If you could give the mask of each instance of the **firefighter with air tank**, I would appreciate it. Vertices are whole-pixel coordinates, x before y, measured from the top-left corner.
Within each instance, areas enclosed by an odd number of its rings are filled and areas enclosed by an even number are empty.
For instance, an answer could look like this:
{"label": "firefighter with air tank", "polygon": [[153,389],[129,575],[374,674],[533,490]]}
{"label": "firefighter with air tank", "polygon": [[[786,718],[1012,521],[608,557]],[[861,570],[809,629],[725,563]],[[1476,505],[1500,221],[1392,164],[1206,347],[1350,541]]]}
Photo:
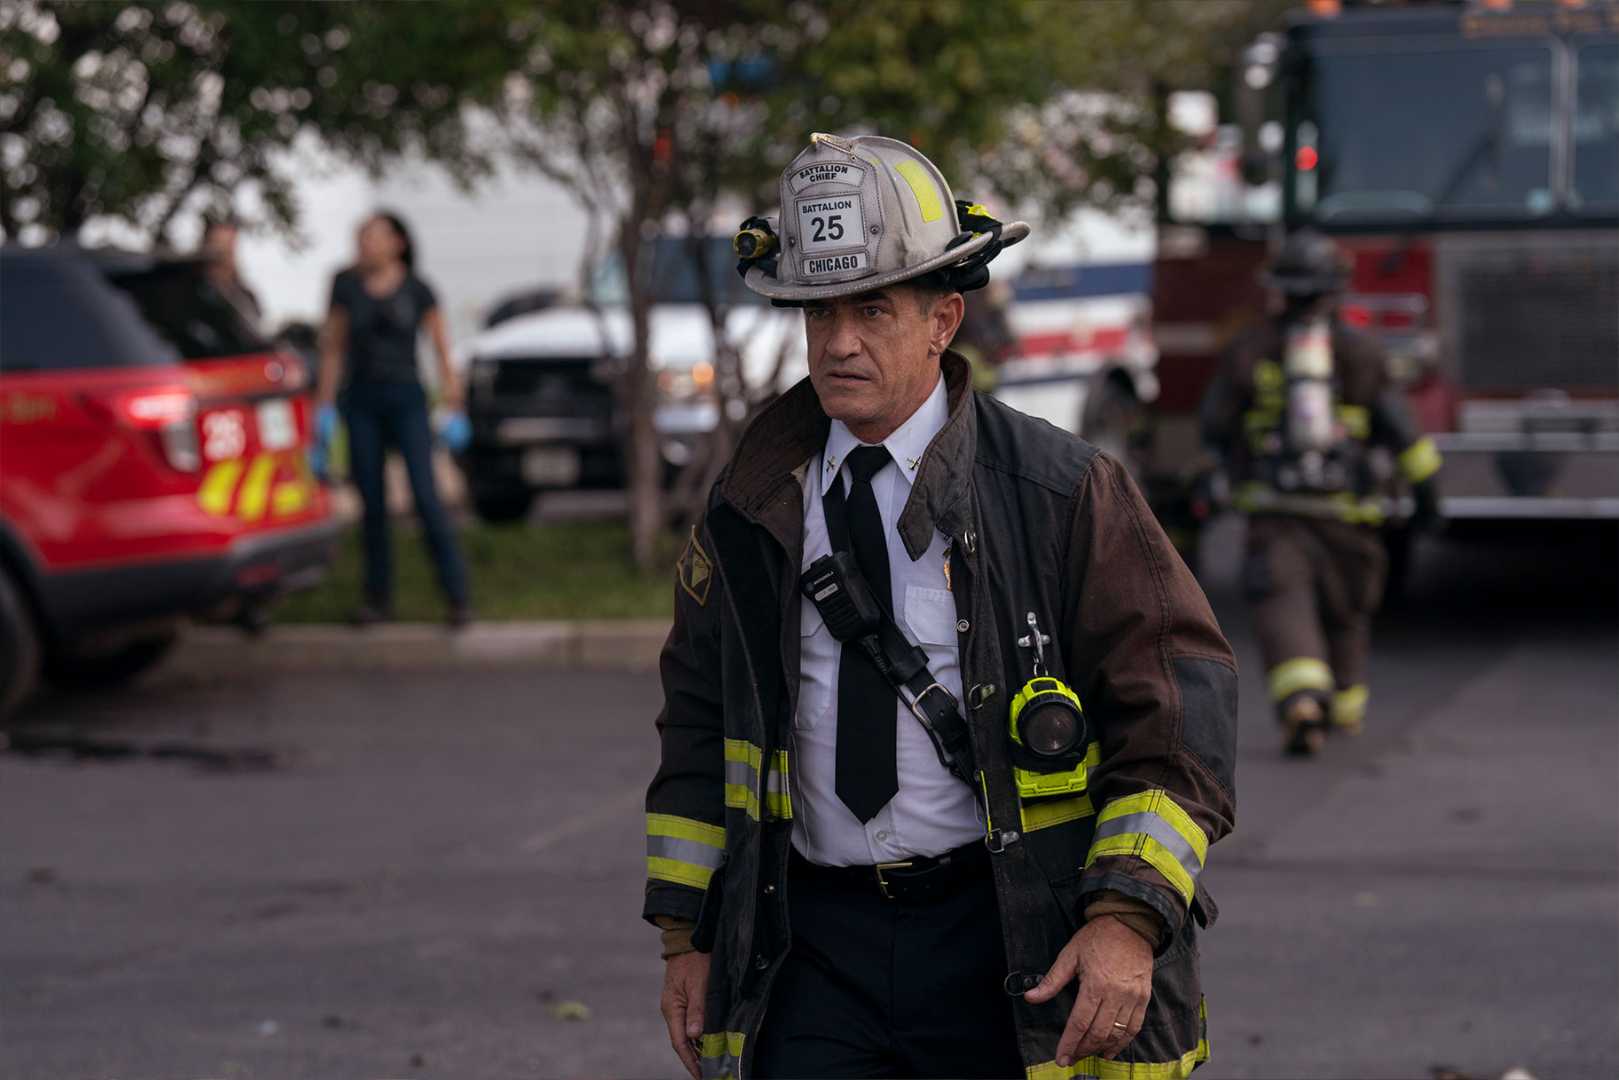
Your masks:
{"label": "firefighter with air tank", "polygon": [[1338,317],[1339,299],[1350,277],[1346,257],[1329,237],[1306,228],[1287,238],[1265,277],[1273,298],[1271,315],[1236,342],[1202,403],[1203,439],[1222,460],[1234,507],[1249,514],[1243,579],[1287,753],[1310,756],[1320,750],[1329,731],[1354,734],[1362,729],[1368,698],[1367,673],[1371,620],[1381,598],[1388,564],[1380,528],[1395,514],[1399,484],[1409,485],[1413,508],[1410,525],[1430,528],[1439,520],[1436,481],[1441,459],[1431,440],[1421,434],[1388,370],[1388,355],[1376,340],[1345,325]]}

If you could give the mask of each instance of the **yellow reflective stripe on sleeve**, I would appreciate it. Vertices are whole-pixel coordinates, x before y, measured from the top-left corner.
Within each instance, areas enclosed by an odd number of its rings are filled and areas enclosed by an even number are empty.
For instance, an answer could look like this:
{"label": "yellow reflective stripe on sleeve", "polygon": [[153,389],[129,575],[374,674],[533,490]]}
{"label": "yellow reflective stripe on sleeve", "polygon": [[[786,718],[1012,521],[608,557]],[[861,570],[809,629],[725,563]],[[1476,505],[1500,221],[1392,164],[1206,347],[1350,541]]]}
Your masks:
{"label": "yellow reflective stripe on sleeve", "polygon": [[1335,519],[1352,524],[1380,525],[1386,515],[1386,501],[1376,496],[1358,497],[1350,493],[1327,494],[1304,494],[1282,493],[1258,483],[1251,483],[1238,488],[1232,501],[1236,508],[1249,513],[1276,513]]}
{"label": "yellow reflective stripe on sleeve", "polygon": [[1337,410],[1338,419],[1343,424],[1346,433],[1351,439],[1366,440],[1370,433],[1370,412],[1365,406],[1341,404]]}
{"label": "yellow reflective stripe on sleeve", "polygon": [[1284,374],[1280,365],[1274,361],[1266,359],[1258,362],[1253,369],[1253,381],[1256,389],[1265,394],[1279,394],[1285,381]]}
{"label": "yellow reflective stripe on sleeve", "polygon": [[1162,874],[1176,890],[1185,904],[1190,905],[1195,891],[1195,880],[1186,870],[1178,856],[1153,837],[1134,834],[1122,834],[1094,841],[1085,863],[1087,870],[1099,857],[1120,856],[1140,858]]}
{"label": "yellow reflective stripe on sleeve", "polygon": [[1098,836],[1110,824],[1141,815],[1151,815],[1167,823],[1193,851],[1200,869],[1207,855],[1208,839],[1204,832],[1164,788],[1154,788],[1108,802],[1101,813],[1098,823]]}
{"label": "yellow reflective stripe on sleeve", "polygon": [[735,1080],[739,1077],[743,1048],[745,1044],[745,1033],[728,1031],[716,1033],[705,1034],[698,1040],[702,1080]]}
{"label": "yellow reflective stripe on sleeve", "polygon": [[726,833],[723,826],[673,815],[647,813],[647,830],[649,836],[662,836],[691,841],[723,850],[726,840]]}
{"label": "yellow reflective stripe on sleeve", "polygon": [[237,482],[244,468],[244,463],[240,458],[217,463],[209,469],[198,490],[198,504],[204,512],[213,516],[224,516],[229,513]]}
{"label": "yellow reflective stripe on sleeve", "polygon": [[[763,752],[759,746],[745,740],[726,738],[724,745],[725,771],[725,805],[732,808],[743,809],[752,820],[761,819],[760,775]],[[765,818],[773,820],[789,820],[792,816],[788,753],[778,749],[771,754],[771,765],[763,780],[763,809]]]}
{"label": "yellow reflective stripe on sleeve", "polygon": [[1271,698],[1275,702],[1281,702],[1290,696],[1301,691],[1312,690],[1330,694],[1334,687],[1334,679],[1330,667],[1322,660],[1310,657],[1298,657],[1283,662],[1270,669],[1268,678]]}
{"label": "yellow reflective stripe on sleeve", "polygon": [[1420,483],[1428,479],[1438,472],[1442,463],[1442,458],[1431,438],[1424,436],[1400,453],[1398,457],[1398,461],[1402,474],[1409,483]]}
{"label": "yellow reflective stripe on sleeve", "polygon": [[1331,704],[1331,721],[1333,725],[1349,730],[1358,730],[1363,724],[1369,696],[1369,688],[1364,684],[1357,684],[1334,694]]}
{"label": "yellow reflective stripe on sleeve", "polygon": [[916,161],[907,159],[899,162],[894,166],[894,170],[908,185],[917,201],[923,222],[933,222],[943,217],[943,205],[937,185],[926,169]]}
{"label": "yellow reflective stripe on sleeve", "polygon": [[273,455],[261,454],[254,459],[240,490],[237,505],[237,515],[244,521],[257,521],[263,517],[268,503],[270,486],[275,470],[276,463]]}
{"label": "yellow reflective stripe on sleeve", "polygon": [[1107,856],[1139,857],[1160,872],[1180,893],[1186,903],[1190,903],[1207,854],[1208,839],[1203,831],[1164,789],[1157,788],[1109,802],[1098,817],[1094,840],[1085,864],[1088,869],[1099,858]]}
{"label": "yellow reflective stripe on sleeve", "polygon": [[1023,832],[1027,833],[1094,816],[1095,810],[1088,796],[1081,795],[1076,797],[1056,799],[1023,805],[1020,809]]}
{"label": "yellow reflective stripe on sleeve", "polygon": [[1196,1068],[1210,1059],[1210,1046],[1207,1036],[1206,1005],[1200,1004],[1200,1037],[1197,1046],[1176,1060],[1165,1062],[1139,1062],[1112,1060],[1091,1056],[1065,1067],[1059,1066],[1053,1061],[1026,1067],[1026,1080],[1187,1080]]}
{"label": "yellow reflective stripe on sleeve", "polygon": [[647,860],[649,877],[705,890],[724,856],[725,832],[723,827],[692,819],[667,814],[647,813]]}

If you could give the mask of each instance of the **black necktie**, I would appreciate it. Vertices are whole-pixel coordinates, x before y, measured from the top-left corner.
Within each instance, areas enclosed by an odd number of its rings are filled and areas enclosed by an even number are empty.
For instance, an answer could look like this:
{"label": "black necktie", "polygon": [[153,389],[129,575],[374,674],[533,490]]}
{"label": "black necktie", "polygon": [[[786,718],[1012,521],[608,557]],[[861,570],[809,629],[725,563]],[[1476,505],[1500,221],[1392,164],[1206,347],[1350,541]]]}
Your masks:
{"label": "black necktie", "polygon": [[[862,824],[870,821],[898,792],[896,749],[896,694],[859,643],[849,642],[842,646],[838,681],[835,791]],[[884,530],[870,480],[892,460],[883,446],[861,446],[850,453],[844,463],[850,475],[850,490],[845,497],[841,477],[835,478],[827,493],[825,508],[833,547],[842,546],[846,530],[848,545],[874,595],[886,609],[891,602],[891,578]]]}

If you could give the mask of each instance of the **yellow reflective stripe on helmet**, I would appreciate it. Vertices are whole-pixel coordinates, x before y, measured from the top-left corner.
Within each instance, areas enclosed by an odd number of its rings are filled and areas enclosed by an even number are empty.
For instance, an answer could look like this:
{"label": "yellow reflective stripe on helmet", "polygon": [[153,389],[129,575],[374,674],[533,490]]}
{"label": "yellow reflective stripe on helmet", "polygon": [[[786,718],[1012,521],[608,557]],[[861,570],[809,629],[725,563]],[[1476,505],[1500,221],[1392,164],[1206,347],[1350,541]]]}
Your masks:
{"label": "yellow reflective stripe on helmet", "polygon": [[1298,692],[1309,690],[1331,693],[1334,688],[1334,679],[1330,667],[1322,660],[1311,657],[1298,657],[1283,662],[1270,669],[1268,677],[1270,694],[1273,701],[1280,702]]}
{"label": "yellow reflective stripe on helmet", "polygon": [[1345,729],[1358,730],[1363,724],[1369,696],[1369,688],[1364,684],[1358,684],[1339,691],[1333,695],[1330,714],[1332,724]]}
{"label": "yellow reflective stripe on helmet", "polygon": [[1087,794],[1073,797],[1055,799],[1021,805],[1020,810],[1023,832],[1027,833],[1094,816],[1095,810]]}
{"label": "yellow reflective stripe on helmet", "polygon": [[203,511],[213,516],[224,516],[229,513],[237,482],[244,468],[244,462],[238,458],[213,464],[198,489],[198,504]]}
{"label": "yellow reflective stripe on helmet", "polygon": [[253,460],[239,493],[237,504],[237,516],[245,521],[257,521],[263,517],[268,503],[270,486],[275,471],[276,463],[274,456],[269,454],[261,454]]}
{"label": "yellow reflective stripe on helmet", "polygon": [[736,1080],[740,1075],[741,1061],[746,1034],[739,1032],[727,1031],[702,1035],[698,1045],[702,1080]]}
{"label": "yellow reflective stripe on helmet", "polygon": [[1096,1056],[1088,1057],[1065,1067],[1052,1061],[1026,1067],[1026,1080],[1187,1080],[1196,1068],[1210,1059],[1210,1046],[1207,1036],[1206,1006],[1200,1004],[1200,1037],[1197,1045],[1177,1060],[1165,1062],[1139,1062],[1104,1059]]}
{"label": "yellow reflective stripe on helmet", "polygon": [[932,222],[940,219],[944,212],[943,203],[936,184],[926,169],[916,161],[907,159],[899,162],[893,166],[894,170],[908,185],[917,201],[923,222]]}
{"label": "yellow reflective stripe on helmet", "polygon": [[692,819],[667,814],[647,813],[647,861],[649,878],[667,881],[706,890],[713,873],[722,861],[725,844],[725,831],[723,827]]}
{"label": "yellow reflective stripe on helmet", "polygon": [[[745,740],[727,738],[724,743],[725,775],[725,805],[732,808],[743,809],[752,820],[761,820],[760,775],[763,752],[759,746]],[[784,750],[775,750],[771,756],[771,766],[764,777],[762,810],[765,818],[773,820],[789,820],[792,816],[788,753]]]}
{"label": "yellow reflective stripe on helmet", "polygon": [[1098,817],[1094,840],[1085,864],[1088,869],[1099,857],[1124,856],[1141,858],[1164,876],[1190,905],[1195,889],[1195,881],[1203,867],[1208,845],[1207,835],[1161,787],[1109,802]]}
{"label": "yellow reflective stripe on helmet", "polygon": [[1424,436],[1400,453],[1398,457],[1398,461],[1402,474],[1408,482],[1415,484],[1425,481],[1439,471],[1442,463],[1442,458],[1431,438]]}

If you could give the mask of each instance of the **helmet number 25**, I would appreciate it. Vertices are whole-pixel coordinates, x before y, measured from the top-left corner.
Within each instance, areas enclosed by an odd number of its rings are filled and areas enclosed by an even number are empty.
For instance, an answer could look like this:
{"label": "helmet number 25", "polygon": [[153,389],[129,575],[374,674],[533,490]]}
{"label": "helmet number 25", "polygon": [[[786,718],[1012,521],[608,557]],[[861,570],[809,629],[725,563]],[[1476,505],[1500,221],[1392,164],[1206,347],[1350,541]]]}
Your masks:
{"label": "helmet number 25", "polygon": [[846,234],[841,216],[834,216],[829,219],[815,217],[811,219],[812,235],[812,242],[819,243],[841,240]]}

